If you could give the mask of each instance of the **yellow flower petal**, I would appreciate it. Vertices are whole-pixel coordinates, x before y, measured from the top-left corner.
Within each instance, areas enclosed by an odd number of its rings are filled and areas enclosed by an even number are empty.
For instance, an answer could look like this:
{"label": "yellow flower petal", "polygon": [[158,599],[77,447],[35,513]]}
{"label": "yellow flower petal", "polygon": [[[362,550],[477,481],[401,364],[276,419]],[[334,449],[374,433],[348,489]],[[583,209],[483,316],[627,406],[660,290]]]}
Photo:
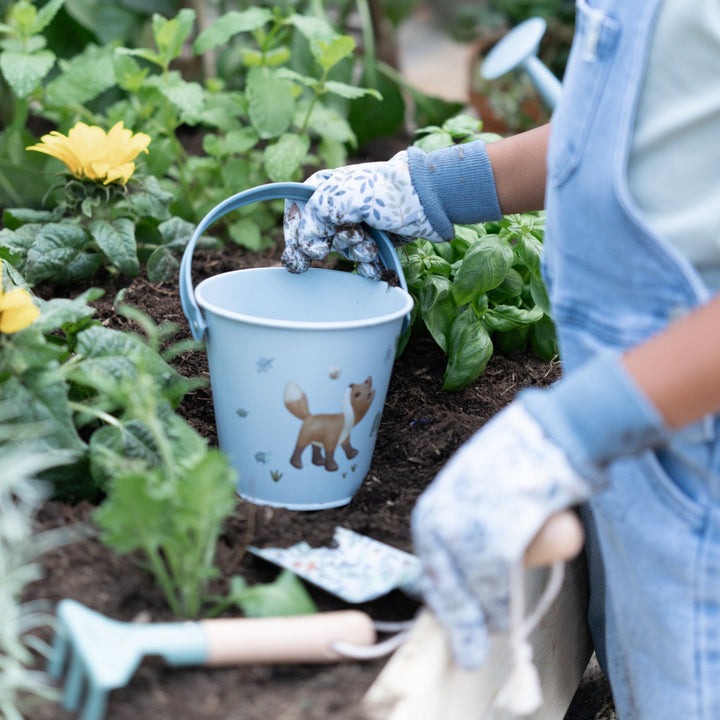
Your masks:
{"label": "yellow flower petal", "polygon": [[88,179],[106,184],[117,181],[125,185],[135,171],[134,159],[142,152],[148,153],[147,147],[151,141],[151,137],[143,133],[133,134],[131,130],[124,128],[122,121],[115,124],[108,133],[98,126],[89,126],[79,121],[69,132],[67,137],[56,131],[42,137],[41,142],[26,149],[45,153],[61,160],[75,177]]}
{"label": "yellow flower petal", "polygon": [[135,168],[135,163],[129,162],[118,166],[114,168],[109,169],[106,174],[106,178],[103,184],[108,184],[116,180],[120,180],[125,185],[129,179],[133,175]]}
{"label": "yellow flower petal", "polygon": [[31,295],[25,289],[15,289],[5,293],[0,294],[0,332],[8,334],[17,332],[32,324],[40,314],[39,309],[33,304]]}

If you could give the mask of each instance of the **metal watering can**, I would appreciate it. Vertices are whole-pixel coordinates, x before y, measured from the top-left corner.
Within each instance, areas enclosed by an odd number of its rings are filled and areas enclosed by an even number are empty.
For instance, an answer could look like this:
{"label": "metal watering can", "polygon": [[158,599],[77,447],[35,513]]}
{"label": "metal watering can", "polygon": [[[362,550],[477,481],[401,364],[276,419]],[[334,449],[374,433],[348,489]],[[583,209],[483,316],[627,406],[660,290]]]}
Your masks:
{"label": "metal watering can", "polygon": [[184,312],[196,340],[205,338],[219,445],[238,472],[238,494],[254,503],[307,511],[348,504],[369,470],[398,343],[413,304],[394,247],[385,233],[373,230],[384,266],[398,275],[399,288],[347,272],[314,268],[294,276],[282,267],[258,268],[227,272],[204,280],[193,289],[191,270],[193,252],[199,237],[218,219],[233,210],[258,201],[277,199],[307,201],[315,188],[299,183],[276,183],[257,187],[227,198],[207,214],[199,224],[185,250],[180,267],[180,295]]}
{"label": "metal watering can", "polygon": [[500,40],[488,53],[481,67],[481,76],[487,80],[494,80],[516,68],[521,68],[526,71],[544,101],[550,109],[554,109],[560,97],[562,89],[561,82],[537,57],[538,46],[546,30],[546,23],[543,18],[533,17],[517,25]]}

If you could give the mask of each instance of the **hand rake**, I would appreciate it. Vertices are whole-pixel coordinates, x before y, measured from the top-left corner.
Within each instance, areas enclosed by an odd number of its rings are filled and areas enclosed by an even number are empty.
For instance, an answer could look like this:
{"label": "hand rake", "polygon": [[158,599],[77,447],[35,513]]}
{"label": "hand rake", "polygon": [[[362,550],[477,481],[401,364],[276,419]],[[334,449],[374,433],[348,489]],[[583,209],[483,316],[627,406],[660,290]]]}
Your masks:
{"label": "hand rake", "polygon": [[329,663],[357,656],[352,652],[366,650],[376,642],[376,626],[368,615],[356,609],[288,617],[223,619],[145,624],[126,623],[110,619],[72,600],[66,599],[59,602],[57,610],[58,623],[49,670],[54,677],[65,677],[62,704],[69,711],[80,711],[80,720],[102,720],[109,691],[126,685],[144,656],[161,656],[170,666],[221,666],[258,663]]}

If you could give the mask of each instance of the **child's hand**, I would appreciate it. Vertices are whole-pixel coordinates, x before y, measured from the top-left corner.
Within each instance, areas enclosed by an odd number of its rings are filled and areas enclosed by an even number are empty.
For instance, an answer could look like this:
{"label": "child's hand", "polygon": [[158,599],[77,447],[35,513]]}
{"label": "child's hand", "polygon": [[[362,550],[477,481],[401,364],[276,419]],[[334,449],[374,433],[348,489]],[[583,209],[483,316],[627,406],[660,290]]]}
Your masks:
{"label": "child's hand", "polygon": [[402,151],[388,161],[352,165],[332,170],[318,171],[307,180],[307,184],[316,186],[315,192],[307,203],[292,201],[286,203],[284,230],[286,247],[281,260],[289,272],[298,273],[306,271],[313,259],[322,259],[332,250],[357,263],[359,274],[378,279],[383,269],[379,262],[377,245],[368,231],[366,226],[389,232],[394,244],[401,245],[421,237],[436,242],[443,241],[429,223],[411,180],[406,152]]}
{"label": "child's hand", "polygon": [[548,518],[558,511],[584,500],[591,494],[591,487],[572,467],[562,449],[548,439],[532,416],[516,401],[492,419],[455,454],[420,498],[411,516],[415,551],[420,557],[424,571],[423,590],[426,601],[446,630],[455,659],[462,668],[474,669],[481,665],[490,650],[490,633],[509,631],[511,572],[522,561],[527,547]]}
{"label": "child's hand", "polygon": [[489,633],[509,629],[510,573],[522,561],[526,548],[547,519],[556,511],[581,502],[604,487],[606,477],[603,468],[616,459],[669,443],[670,436],[663,419],[625,367],[620,356],[608,353],[594,358],[550,388],[526,390],[463,445],[420,498],[412,516],[413,541],[425,571],[423,591],[427,602],[447,631],[456,660],[462,667],[475,668],[482,663],[489,649]]}

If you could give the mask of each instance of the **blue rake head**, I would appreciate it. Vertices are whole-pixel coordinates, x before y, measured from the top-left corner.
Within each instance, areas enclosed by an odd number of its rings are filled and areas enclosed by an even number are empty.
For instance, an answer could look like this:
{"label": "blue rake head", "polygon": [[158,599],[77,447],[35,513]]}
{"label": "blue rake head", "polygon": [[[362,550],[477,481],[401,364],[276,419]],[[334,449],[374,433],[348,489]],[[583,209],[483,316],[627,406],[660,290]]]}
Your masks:
{"label": "blue rake head", "polygon": [[160,655],[172,666],[201,664],[206,656],[206,640],[197,623],[189,622],[179,623],[141,624],[125,623],[110,619],[72,600],[65,599],[58,604],[57,613],[58,625],[48,670],[55,678],[64,678],[62,706],[72,712],[80,712],[80,720],[103,720],[109,691],[126,685],[144,657],[148,655]]}

